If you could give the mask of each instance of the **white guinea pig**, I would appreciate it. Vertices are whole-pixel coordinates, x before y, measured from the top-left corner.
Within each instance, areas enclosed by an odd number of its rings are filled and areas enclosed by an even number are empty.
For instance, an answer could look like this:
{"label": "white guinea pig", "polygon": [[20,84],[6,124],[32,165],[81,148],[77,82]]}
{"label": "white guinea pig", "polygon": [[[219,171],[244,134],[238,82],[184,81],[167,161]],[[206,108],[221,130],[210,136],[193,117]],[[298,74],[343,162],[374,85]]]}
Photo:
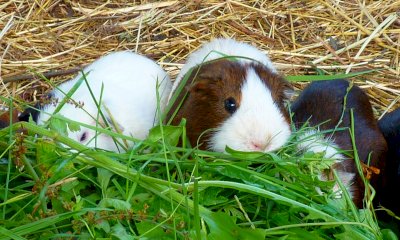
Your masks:
{"label": "white guinea pig", "polygon": [[[156,84],[160,84],[159,91],[161,112],[163,110],[172,85],[167,74],[158,64],[146,57],[128,51],[114,52],[100,58],[83,69],[89,86],[98,103],[102,94],[101,100],[100,109],[105,116],[105,121],[107,121],[109,126],[113,126],[122,132],[124,135],[131,136],[137,139],[145,139],[149,131],[157,120],[156,112],[157,112]],[[96,126],[96,118],[105,125],[102,116],[98,117],[98,108],[85,82],[82,83],[72,96],[73,100],[78,103],[83,103],[83,107],[77,107],[73,104],[67,103],[63,106],[59,113],[65,117],[83,123]],[[112,151],[122,151],[121,147],[116,145],[115,141],[109,136],[105,134],[96,135],[96,131],[81,126],[80,131],[72,131],[68,130],[69,137],[90,147],[95,147]],[[38,116],[37,121],[38,124],[44,124],[50,117],[61,101],[78,80],[82,78],[81,72],[73,79],[61,84],[49,94],[51,98],[58,99],[57,104],[48,104],[44,106]],[[128,147],[133,146],[130,142]],[[103,92],[101,89],[104,84]],[[97,137],[96,141],[93,139]]]}
{"label": "white guinea pig", "polygon": [[[206,149],[223,152],[227,146],[236,150],[245,151],[257,151],[266,152],[276,150],[286,143],[291,133],[289,114],[283,103],[292,89],[289,83],[279,75],[267,55],[250,45],[230,39],[216,39],[205,44],[198,50],[191,54],[174,83],[170,97],[170,101],[183,77],[193,68],[185,87],[174,103],[173,111],[183,99],[183,103],[173,120],[172,124],[178,124],[182,118],[186,119],[187,135],[192,146],[196,146],[198,141],[201,149]],[[223,56],[237,56],[237,58],[227,58]],[[173,116],[171,110],[169,116]]]}

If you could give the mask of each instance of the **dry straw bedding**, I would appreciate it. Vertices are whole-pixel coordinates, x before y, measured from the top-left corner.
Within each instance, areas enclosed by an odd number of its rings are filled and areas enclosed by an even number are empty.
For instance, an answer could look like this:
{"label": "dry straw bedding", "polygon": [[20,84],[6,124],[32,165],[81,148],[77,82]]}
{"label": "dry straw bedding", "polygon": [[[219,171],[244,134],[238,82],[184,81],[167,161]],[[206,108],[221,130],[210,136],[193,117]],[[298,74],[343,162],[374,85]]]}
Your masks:
{"label": "dry straw bedding", "polygon": [[[375,72],[355,78],[356,82],[369,92],[377,117],[400,106],[398,102],[400,94],[400,11],[400,0],[376,1],[356,0],[346,1],[326,0],[298,1],[236,0],[216,1],[212,0],[174,1],[117,1],[7,0],[1,0],[0,5],[0,95],[32,102],[38,99],[51,88],[50,84],[31,73],[44,73],[54,84],[68,79],[82,66],[111,51],[129,49],[146,55],[158,61],[174,78],[190,52],[196,49],[204,42],[216,37],[231,37],[250,43],[268,53],[282,73],[288,75],[316,74],[315,69],[320,69],[326,74],[368,70],[375,68]],[[302,88],[304,84],[297,83],[295,87]]]}

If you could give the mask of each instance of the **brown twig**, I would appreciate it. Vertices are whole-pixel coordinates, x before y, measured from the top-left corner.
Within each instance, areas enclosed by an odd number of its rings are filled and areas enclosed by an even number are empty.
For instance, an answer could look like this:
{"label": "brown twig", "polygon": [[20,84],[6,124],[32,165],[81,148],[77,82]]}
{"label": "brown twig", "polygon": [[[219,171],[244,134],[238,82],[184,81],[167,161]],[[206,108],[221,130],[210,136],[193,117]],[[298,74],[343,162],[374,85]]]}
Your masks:
{"label": "brown twig", "polygon": [[261,40],[265,41],[267,43],[276,44],[276,40],[258,33],[258,32],[251,31],[251,30],[231,20],[228,20],[227,23],[231,26],[235,28],[245,34],[252,36],[254,36],[260,39]]}
{"label": "brown twig", "polygon": [[[74,68],[65,70],[59,70],[55,71],[53,70],[42,73],[43,76],[47,78],[55,77],[60,76],[73,74],[81,70],[83,68],[81,67],[76,67],[78,68]],[[37,77],[39,77],[38,74],[25,74],[21,75],[18,75],[7,77],[3,79],[3,83],[15,82],[18,81],[27,80],[31,80]]]}

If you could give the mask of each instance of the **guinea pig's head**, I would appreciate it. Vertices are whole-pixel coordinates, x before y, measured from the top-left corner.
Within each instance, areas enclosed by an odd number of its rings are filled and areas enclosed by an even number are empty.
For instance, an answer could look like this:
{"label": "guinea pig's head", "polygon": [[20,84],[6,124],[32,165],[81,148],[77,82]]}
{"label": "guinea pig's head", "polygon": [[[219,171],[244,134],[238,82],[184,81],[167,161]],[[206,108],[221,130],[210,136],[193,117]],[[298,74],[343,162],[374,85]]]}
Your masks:
{"label": "guinea pig's head", "polygon": [[[82,106],[76,106],[76,104],[70,103],[66,103],[57,114],[59,114],[66,118],[71,119],[77,122],[99,128],[99,129],[106,128],[107,125],[111,127],[115,131],[113,123],[108,116],[107,112],[103,111],[102,112],[105,119],[102,118],[101,115],[97,116],[97,108],[94,103],[88,101]],[[123,151],[120,143],[117,143],[115,139],[106,134],[100,132],[80,125],[79,129],[71,127],[67,127],[67,131],[68,137],[90,148],[97,148],[117,152]],[[38,125],[43,125],[51,116],[51,115],[59,104],[49,104],[44,106],[39,115],[37,121]],[[119,131],[124,131],[124,129],[119,125],[117,125]]]}
{"label": "guinea pig's head", "polygon": [[225,151],[226,146],[236,150],[269,152],[277,149],[286,143],[291,133],[289,115],[284,105],[287,95],[291,90],[290,84],[275,72],[264,65],[256,62],[230,61],[226,59],[220,59],[206,63],[194,67],[186,83],[186,87],[180,94],[175,103],[175,109],[183,98],[185,100],[171,123],[178,124],[182,118],[186,119],[187,134],[190,142],[194,146],[201,142],[200,148],[221,152]]}

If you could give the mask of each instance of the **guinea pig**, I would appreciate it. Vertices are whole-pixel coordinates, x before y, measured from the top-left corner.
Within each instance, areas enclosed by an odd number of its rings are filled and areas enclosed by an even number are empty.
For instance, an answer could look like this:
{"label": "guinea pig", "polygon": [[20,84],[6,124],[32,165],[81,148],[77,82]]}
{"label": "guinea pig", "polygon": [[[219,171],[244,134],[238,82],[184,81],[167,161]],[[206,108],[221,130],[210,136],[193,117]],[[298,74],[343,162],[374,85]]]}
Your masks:
{"label": "guinea pig", "polygon": [[[178,124],[182,118],[186,119],[187,136],[192,146],[196,146],[199,141],[198,148],[221,152],[225,151],[227,145],[234,150],[247,151],[257,151],[266,152],[275,150],[285,144],[291,133],[289,121],[289,115],[284,103],[292,89],[289,83],[278,74],[267,55],[250,45],[230,39],[216,39],[205,44],[199,49],[191,54],[182,69],[173,85],[170,99],[176,94],[178,96],[172,108],[174,110],[183,102],[173,119],[172,124]],[[190,69],[193,69],[183,89],[180,93],[175,93],[178,86]],[[172,116],[171,110],[168,116]]]}
{"label": "guinea pig", "polygon": [[[360,161],[364,163],[377,168],[382,171],[384,170],[383,161],[387,151],[387,144],[379,128],[373,113],[371,105],[368,97],[360,87],[353,86],[349,89],[350,84],[347,80],[340,79],[331,81],[322,81],[312,82],[309,86],[305,88],[291,106],[291,110],[293,114],[292,118],[296,126],[299,127],[308,122],[310,126],[314,126],[318,127],[320,131],[327,130],[335,130],[325,134],[323,138],[325,142],[319,141],[318,139],[314,142],[308,140],[303,144],[309,144],[308,148],[315,152],[325,152],[325,158],[335,158],[336,162],[333,166],[337,171],[340,178],[349,191],[350,195],[357,206],[362,208],[362,202],[364,191],[364,185],[361,177],[358,173],[354,160],[353,147],[350,133],[351,121],[351,114],[350,109],[353,109],[355,143]],[[379,185],[377,174],[372,174],[371,179],[371,185]],[[351,154],[349,156],[339,151],[344,150]],[[338,130],[338,128],[347,128],[344,130]],[[327,178],[327,176],[322,176],[322,179]],[[364,169],[371,170],[364,166]]]}
{"label": "guinea pig", "polygon": [[[161,111],[163,111],[172,85],[166,72],[155,62],[144,56],[127,51],[120,51],[111,53],[100,58],[83,69],[88,83],[82,82],[79,87],[73,94],[70,101],[63,105],[58,113],[69,119],[94,126],[103,126],[107,125],[127,136],[131,136],[137,139],[145,139],[149,131],[157,121],[157,84],[159,84],[160,102]],[[77,141],[90,147],[95,147],[111,151],[124,151],[116,143],[113,138],[105,134],[100,134],[94,130],[81,126],[79,131],[72,131],[68,129],[68,136]],[[57,100],[43,106],[36,120],[39,125],[45,124],[65,96],[83,75],[80,73],[74,78],[60,85],[49,94],[50,98]],[[99,108],[104,115],[105,119],[98,115]],[[128,148],[134,143],[128,143]],[[98,118],[100,124],[95,123]],[[93,99],[92,94],[97,101]]]}
{"label": "guinea pig", "polygon": [[15,123],[19,121],[18,119],[18,115],[21,114],[15,109],[13,110],[11,114],[11,119],[10,117],[10,113],[8,109],[4,109],[4,110],[8,110],[0,114],[0,129],[8,127],[10,124],[11,123]]}
{"label": "guinea pig", "polygon": [[383,178],[384,185],[382,189],[382,194],[380,194],[379,199],[381,205],[391,210],[398,216],[400,216],[400,208],[399,204],[400,200],[399,194],[397,194],[400,184],[400,108],[387,114],[380,120],[378,122],[379,127],[381,130],[387,142],[388,146],[388,152],[386,160],[386,168],[385,175],[381,177]]}

